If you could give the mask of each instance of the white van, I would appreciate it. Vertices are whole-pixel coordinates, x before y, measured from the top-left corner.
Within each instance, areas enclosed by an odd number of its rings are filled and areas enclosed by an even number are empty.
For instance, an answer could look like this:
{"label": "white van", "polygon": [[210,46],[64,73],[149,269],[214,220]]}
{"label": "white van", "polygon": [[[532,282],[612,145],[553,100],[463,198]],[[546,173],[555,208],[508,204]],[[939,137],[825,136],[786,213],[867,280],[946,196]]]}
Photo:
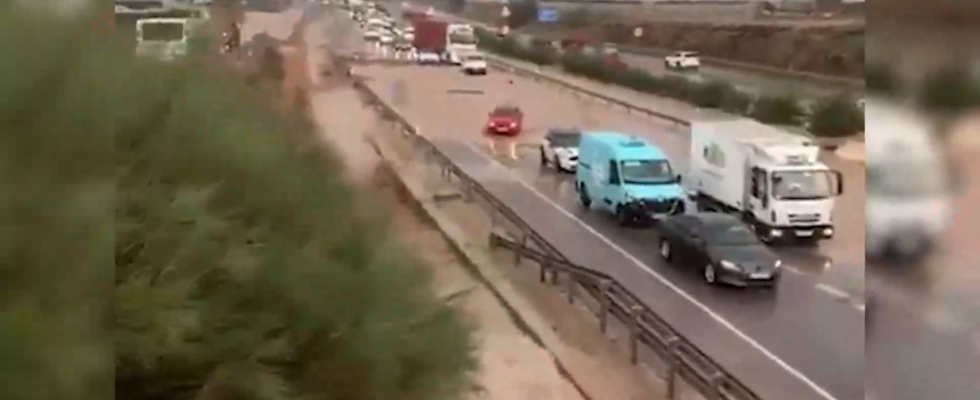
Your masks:
{"label": "white van", "polygon": [[136,33],[137,37],[136,54],[140,56],[145,56],[167,61],[186,56],[188,49],[188,40],[191,33],[192,26],[189,19],[179,18],[147,18],[138,20],[136,24]]}
{"label": "white van", "polygon": [[866,120],[866,257],[870,262],[897,259],[916,260],[924,258],[934,247],[939,237],[951,223],[953,193],[955,188],[954,175],[941,144],[937,139],[928,120],[912,110],[877,99],[868,99],[865,106]]}

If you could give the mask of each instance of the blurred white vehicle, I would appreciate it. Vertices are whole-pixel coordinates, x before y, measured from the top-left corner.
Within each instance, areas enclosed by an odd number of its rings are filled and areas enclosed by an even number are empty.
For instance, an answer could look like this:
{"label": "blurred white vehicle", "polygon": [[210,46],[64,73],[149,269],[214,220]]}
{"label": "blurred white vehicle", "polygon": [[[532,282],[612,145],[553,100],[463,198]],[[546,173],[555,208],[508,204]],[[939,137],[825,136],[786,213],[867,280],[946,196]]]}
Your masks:
{"label": "blurred white vehicle", "polygon": [[869,261],[900,260],[913,261],[923,259],[934,246],[938,238],[951,223],[953,192],[955,188],[954,174],[929,121],[912,110],[876,99],[868,99],[865,104],[866,122],[866,256]]}
{"label": "blurred white vehicle", "polygon": [[700,66],[700,61],[698,53],[686,51],[672,53],[664,58],[665,66],[669,69],[677,69],[681,70],[688,69],[698,69]]}
{"label": "blurred white vehicle", "polygon": [[418,63],[423,64],[440,64],[442,59],[438,53],[427,51],[419,51],[417,57]]}
{"label": "blurred white vehicle", "polygon": [[462,55],[461,64],[463,72],[468,75],[487,75],[487,60],[483,54],[474,52]]}

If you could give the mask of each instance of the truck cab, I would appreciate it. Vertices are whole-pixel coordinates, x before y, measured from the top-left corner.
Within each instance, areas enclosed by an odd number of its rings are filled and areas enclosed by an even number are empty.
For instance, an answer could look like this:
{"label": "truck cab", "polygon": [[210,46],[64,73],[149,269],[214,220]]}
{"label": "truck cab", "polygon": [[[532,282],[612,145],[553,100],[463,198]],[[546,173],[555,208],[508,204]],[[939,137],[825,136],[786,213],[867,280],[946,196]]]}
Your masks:
{"label": "truck cab", "polygon": [[748,119],[736,119],[728,121],[708,122],[695,122],[692,126],[690,179],[699,210],[733,212],[741,215],[755,230],[757,235],[765,242],[786,239],[816,240],[832,238],[834,234],[832,213],[835,200],[843,191],[843,179],[841,174],[819,161],[820,147],[808,138]]}
{"label": "truck cab", "polygon": [[579,158],[576,173],[576,189],[581,204],[588,209],[598,208],[614,214],[621,225],[630,225],[636,223],[649,223],[668,215],[680,214],[685,211],[684,195],[680,185],[680,177],[674,170],[670,161],[662,151],[641,138],[613,132],[583,133],[579,146]]}

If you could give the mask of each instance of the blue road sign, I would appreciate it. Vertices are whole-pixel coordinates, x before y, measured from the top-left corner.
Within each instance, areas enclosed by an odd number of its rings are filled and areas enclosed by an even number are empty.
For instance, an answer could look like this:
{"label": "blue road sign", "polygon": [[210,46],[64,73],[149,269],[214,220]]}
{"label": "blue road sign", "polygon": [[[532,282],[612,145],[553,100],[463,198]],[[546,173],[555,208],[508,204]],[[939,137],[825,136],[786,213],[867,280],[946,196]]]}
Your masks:
{"label": "blue road sign", "polygon": [[537,18],[539,22],[554,22],[558,21],[558,14],[557,9],[553,8],[541,8],[538,10],[538,14]]}

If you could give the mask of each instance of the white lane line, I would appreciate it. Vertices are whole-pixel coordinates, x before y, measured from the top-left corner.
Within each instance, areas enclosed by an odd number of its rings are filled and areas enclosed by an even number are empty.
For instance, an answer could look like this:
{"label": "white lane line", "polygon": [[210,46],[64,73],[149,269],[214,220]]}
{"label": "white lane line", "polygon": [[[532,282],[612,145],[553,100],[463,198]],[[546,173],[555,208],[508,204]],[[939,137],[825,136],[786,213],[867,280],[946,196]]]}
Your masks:
{"label": "white lane line", "polygon": [[[519,175],[509,170],[512,177],[523,186],[549,204],[568,218],[574,221],[584,229],[623,256],[635,265],[656,279],[686,300],[694,305],[703,312],[768,358],[786,371],[809,387],[826,400],[838,400],[826,390],[800,372],[745,333],[741,331],[730,322],[658,273],[653,269],[583,221],[565,209],[550,198],[525,182]],[[482,157],[492,163],[503,166],[496,160],[480,151],[473,143],[466,143],[469,147]]]}
{"label": "white lane line", "polygon": [[836,288],[832,286],[828,285],[824,283],[817,283],[816,288],[837,298],[842,299],[846,299],[850,297],[850,295],[842,290]]}

